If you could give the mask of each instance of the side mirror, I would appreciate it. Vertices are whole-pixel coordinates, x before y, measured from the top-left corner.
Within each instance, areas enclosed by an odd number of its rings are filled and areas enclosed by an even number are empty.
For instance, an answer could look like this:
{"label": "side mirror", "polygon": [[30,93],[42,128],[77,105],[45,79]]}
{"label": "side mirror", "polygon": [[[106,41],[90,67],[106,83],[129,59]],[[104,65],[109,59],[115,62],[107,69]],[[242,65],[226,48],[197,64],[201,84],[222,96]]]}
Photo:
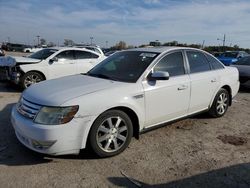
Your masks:
{"label": "side mirror", "polygon": [[169,78],[170,77],[168,72],[161,71],[158,71],[154,72],[150,74],[149,73],[148,79],[152,81],[159,80],[168,80]]}
{"label": "side mirror", "polygon": [[52,64],[53,62],[57,62],[58,60],[58,58],[56,57],[54,57],[48,61],[50,62],[48,63]]}

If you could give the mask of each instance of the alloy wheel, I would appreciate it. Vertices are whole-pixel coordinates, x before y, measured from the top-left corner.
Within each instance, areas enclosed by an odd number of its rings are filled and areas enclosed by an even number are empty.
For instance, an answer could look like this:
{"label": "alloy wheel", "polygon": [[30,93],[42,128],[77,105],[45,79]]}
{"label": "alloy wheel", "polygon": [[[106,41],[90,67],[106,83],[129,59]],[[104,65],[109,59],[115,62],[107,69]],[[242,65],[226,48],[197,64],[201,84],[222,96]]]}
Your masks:
{"label": "alloy wheel", "polygon": [[216,107],[217,113],[221,115],[224,114],[227,108],[228,104],[228,98],[227,94],[223,92],[223,93],[220,94],[218,98]]}
{"label": "alloy wheel", "polygon": [[24,83],[24,85],[26,88],[33,84],[37,83],[43,80],[40,78],[40,76],[34,74],[30,74],[32,75],[29,75],[25,78]]}
{"label": "alloy wheel", "polygon": [[127,139],[128,135],[128,129],[127,125],[124,120],[121,117],[117,116],[113,116],[115,117],[110,117],[104,120],[100,125],[97,131],[96,138],[98,145],[103,151],[108,152],[115,152],[119,150],[125,143]]}

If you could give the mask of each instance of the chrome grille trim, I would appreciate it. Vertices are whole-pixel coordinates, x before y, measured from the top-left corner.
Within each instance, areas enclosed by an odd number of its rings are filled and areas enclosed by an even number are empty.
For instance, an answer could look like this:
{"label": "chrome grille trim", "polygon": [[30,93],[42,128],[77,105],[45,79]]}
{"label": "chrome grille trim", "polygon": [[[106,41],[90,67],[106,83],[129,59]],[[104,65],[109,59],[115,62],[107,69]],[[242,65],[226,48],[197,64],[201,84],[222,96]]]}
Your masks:
{"label": "chrome grille trim", "polygon": [[22,97],[17,105],[17,109],[19,113],[26,117],[30,119],[34,119],[37,114],[42,106],[29,101]]}

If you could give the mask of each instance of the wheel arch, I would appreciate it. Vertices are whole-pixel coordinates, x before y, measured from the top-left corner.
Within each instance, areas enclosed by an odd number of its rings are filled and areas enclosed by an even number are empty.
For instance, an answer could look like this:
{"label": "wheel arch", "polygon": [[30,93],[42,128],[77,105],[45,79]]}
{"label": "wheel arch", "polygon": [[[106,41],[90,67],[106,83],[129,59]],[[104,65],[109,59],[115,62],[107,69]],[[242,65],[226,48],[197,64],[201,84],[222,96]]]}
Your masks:
{"label": "wheel arch", "polygon": [[[93,122],[90,128],[90,130],[93,124],[100,115],[108,111],[113,110],[119,110],[127,114],[131,120],[132,121],[133,129],[133,137],[136,137],[134,138],[139,139],[140,131],[140,129],[139,118],[135,111],[128,107],[124,106],[118,106],[114,107],[107,109],[98,115]],[[89,138],[89,134],[88,132],[88,136]]]}
{"label": "wheel arch", "polygon": [[118,107],[114,107],[107,110],[104,112],[111,110],[118,110],[122,111],[128,115],[132,122],[133,128],[133,137],[136,137],[134,138],[139,139],[139,132],[140,128],[138,115],[137,115],[135,111],[128,107],[122,106],[116,106]]}
{"label": "wheel arch", "polygon": [[23,75],[24,75],[31,72],[35,72],[41,74],[43,77],[45,81],[46,79],[46,77],[44,73],[40,71],[36,70],[31,70],[29,71],[24,73],[23,71]]}

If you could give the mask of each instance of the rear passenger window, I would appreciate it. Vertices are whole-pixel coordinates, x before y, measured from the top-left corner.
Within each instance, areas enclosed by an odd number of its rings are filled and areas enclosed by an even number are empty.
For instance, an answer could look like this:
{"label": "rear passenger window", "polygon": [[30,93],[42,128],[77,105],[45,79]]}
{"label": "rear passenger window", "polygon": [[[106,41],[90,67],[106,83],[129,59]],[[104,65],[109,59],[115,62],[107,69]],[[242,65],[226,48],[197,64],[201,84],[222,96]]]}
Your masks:
{"label": "rear passenger window", "polygon": [[77,59],[87,59],[98,58],[99,56],[95,54],[90,52],[80,51],[75,51],[76,60]]}
{"label": "rear passenger window", "polygon": [[210,55],[206,55],[206,56],[212,67],[212,68],[216,70],[217,69],[223,69],[224,67],[218,60]]}
{"label": "rear passenger window", "polygon": [[189,51],[185,52],[187,53],[188,60],[190,68],[190,73],[195,73],[207,71],[211,70],[209,63],[207,59],[203,53],[195,51]]}
{"label": "rear passenger window", "polygon": [[154,72],[157,71],[163,71],[168,72],[170,76],[176,76],[185,74],[185,72],[183,58],[182,52],[175,52],[168,55],[167,55],[159,61],[159,62],[154,68]]}

